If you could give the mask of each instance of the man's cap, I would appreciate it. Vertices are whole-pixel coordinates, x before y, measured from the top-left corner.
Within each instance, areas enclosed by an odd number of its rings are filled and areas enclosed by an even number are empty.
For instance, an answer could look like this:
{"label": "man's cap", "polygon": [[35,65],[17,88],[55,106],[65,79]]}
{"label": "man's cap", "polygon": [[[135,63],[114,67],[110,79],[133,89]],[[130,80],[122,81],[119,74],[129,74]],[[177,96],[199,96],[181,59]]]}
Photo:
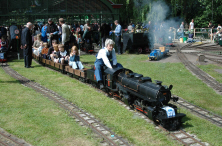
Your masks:
{"label": "man's cap", "polygon": [[49,17],[48,21],[52,21],[51,17],[50,19]]}

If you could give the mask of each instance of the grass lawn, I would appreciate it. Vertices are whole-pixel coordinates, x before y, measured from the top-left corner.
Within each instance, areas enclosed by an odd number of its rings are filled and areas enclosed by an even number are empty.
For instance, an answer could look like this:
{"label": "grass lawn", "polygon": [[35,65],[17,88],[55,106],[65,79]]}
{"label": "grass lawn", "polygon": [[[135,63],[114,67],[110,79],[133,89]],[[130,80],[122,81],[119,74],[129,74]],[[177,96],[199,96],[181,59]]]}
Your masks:
{"label": "grass lawn", "polygon": [[218,65],[214,64],[210,64],[208,65],[199,65],[198,67],[213,77],[220,83],[222,83],[222,74],[221,74],[214,70],[217,69],[222,69],[222,67]]}
{"label": "grass lawn", "polygon": [[61,146],[74,145],[72,144],[85,146],[86,145],[98,145],[98,141],[92,138],[91,130],[80,126],[74,120],[67,115],[65,111],[60,108],[53,102],[44,97],[33,90],[29,88],[22,86],[18,81],[6,74],[2,68],[0,68],[0,89],[1,93],[0,104],[0,127],[3,128],[10,133],[18,137],[23,139],[29,143],[33,145],[56,146],[56,145]]}
{"label": "grass lawn", "polygon": [[[55,91],[70,101],[85,109],[101,120],[110,127],[117,133],[127,138],[135,145],[178,145],[176,142],[169,139],[161,132],[155,129],[152,124],[147,124],[144,120],[137,117],[134,114],[118,104],[114,101],[99,93],[93,88],[83,83],[47,69],[35,63],[33,63],[34,68],[29,69],[23,68],[23,60],[17,61],[16,59],[14,62],[10,62],[11,67],[27,78],[35,81],[48,88]],[[148,63],[144,62],[148,57],[144,55],[123,55],[118,57],[119,62],[123,64],[126,67],[150,77],[164,81],[164,84],[172,84],[176,87],[173,90],[174,94],[179,93],[179,96],[185,95],[189,97],[189,94],[183,94],[187,91],[192,92],[191,94],[196,94],[192,88],[186,88],[187,85],[197,87],[189,80],[193,80],[198,83],[202,83],[198,79],[190,74],[180,63],[174,64]],[[222,141],[222,138],[218,136],[222,131],[222,129],[217,127],[209,122],[193,115],[189,112],[185,110],[181,111],[188,115],[184,120],[185,129],[196,135],[203,140],[215,145],[220,145]],[[95,58],[93,55],[86,55],[81,57],[81,61],[93,63]],[[208,91],[209,89],[203,82],[200,87],[196,86],[201,90],[201,87]],[[181,78],[179,75],[183,76],[185,78]],[[184,84],[180,84],[181,80]],[[213,91],[209,91],[213,94]]]}
{"label": "grass lawn", "polygon": [[145,120],[141,119],[133,113],[129,111],[120,105],[115,101],[98,92],[93,88],[87,85],[69,77],[56,72],[52,71],[40,66],[33,62],[34,68],[28,69],[24,68],[22,60],[18,62],[10,62],[10,66],[24,76],[30,79],[30,80],[34,80],[44,86],[55,91],[61,95],[65,98],[74,103],[80,107],[91,113],[96,117],[103,121],[107,126],[113,129],[117,134],[125,137],[133,143],[133,144],[142,146],[147,145],[178,145],[177,141],[174,141],[169,138],[163,133],[155,129],[153,125],[146,122]]}

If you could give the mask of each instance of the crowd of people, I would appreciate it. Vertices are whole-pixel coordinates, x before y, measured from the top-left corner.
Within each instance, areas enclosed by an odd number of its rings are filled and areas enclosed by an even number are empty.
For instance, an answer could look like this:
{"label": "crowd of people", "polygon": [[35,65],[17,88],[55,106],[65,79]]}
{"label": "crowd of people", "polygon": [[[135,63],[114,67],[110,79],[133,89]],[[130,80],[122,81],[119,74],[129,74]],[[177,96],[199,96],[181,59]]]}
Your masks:
{"label": "crowd of people", "polygon": [[[175,24],[173,27],[171,23],[170,22],[170,27],[167,23],[169,22],[153,22],[149,21],[148,23],[138,23],[135,25],[132,21],[128,26],[124,26],[124,30],[130,33],[139,32],[142,30],[146,32],[146,31],[150,33],[150,32],[154,34],[154,36],[155,37],[156,37],[155,35],[162,34],[162,33],[167,34],[172,33],[172,32],[176,34],[176,38],[182,38],[186,35],[184,35],[185,30],[189,32],[190,34],[189,38],[193,38],[194,34],[195,26],[194,20],[193,18],[189,24],[182,22],[181,23],[181,24],[177,26],[175,22]],[[213,25],[211,21],[210,21],[208,26],[206,26],[199,31],[208,31],[208,37],[212,37],[210,36],[213,35],[214,39],[219,36],[221,36],[222,32],[221,26],[219,23],[217,27],[214,25]],[[211,35],[211,30],[216,30],[216,32],[212,34]],[[207,27],[208,29],[208,30],[206,29]]]}
{"label": "crowd of people", "polygon": [[[121,26],[116,19],[115,23],[116,27],[115,31],[112,31],[110,25],[106,24],[107,23],[102,23],[101,28],[98,24],[90,25],[88,21],[83,27],[76,23],[71,27],[65,23],[64,19],[60,17],[58,25],[53,22],[51,18],[49,18],[47,23],[42,25],[42,29],[41,27],[35,24],[34,26],[31,22],[28,22],[26,26],[22,29],[21,34],[21,44],[20,48],[23,49],[24,60],[26,68],[31,68],[32,53],[36,55],[55,62],[55,63],[68,64],[74,69],[83,69],[84,67],[80,60],[79,53],[81,46],[83,42],[87,41],[88,35],[93,35],[89,32],[96,29],[98,33],[94,33],[96,34],[90,38],[95,37],[95,43],[99,42],[98,35],[101,35],[101,39],[102,49],[106,48],[105,43],[109,37],[110,33],[114,33],[116,36],[116,46],[119,50],[118,53],[121,54],[120,44],[121,40]],[[17,28],[18,30],[17,26],[13,25],[9,28],[14,32]],[[12,33],[11,37],[12,49],[13,47],[13,40],[14,38]],[[4,39],[1,40],[4,42]],[[1,46],[4,47],[4,45]],[[97,58],[100,59],[102,58]]]}
{"label": "crowd of people", "polygon": [[[124,53],[122,49],[121,44],[122,27],[117,20],[113,21],[116,26],[115,30],[112,30],[112,26],[104,22],[100,26],[96,21],[94,24],[90,24],[88,20],[85,24],[75,23],[72,25],[66,24],[63,18],[60,18],[58,22],[54,24],[53,19],[49,18],[47,23],[35,24],[34,25],[29,22],[26,26],[23,26],[19,29],[21,33],[21,48],[24,49],[25,67],[29,68],[31,65],[31,57],[33,52],[36,56],[41,56],[46,59],[49,59],[57,63],[68,63],[74,68],[78,68],[82,69],[83,67],[77,56],[79,55],[79,51],[85,42],[92,43],[92,38],[97,45],[101,45],[102,48],[105,48],[105,41],[109,38],[112,33],[115,35],[115,44],[119,54]],[[0,36],[1,50],[6,51],[11,48],[15,51],[17,47],[15,46],[18,44],[16,40],[17,34],[16,36],[15,30],[19,30],[15,23],[8,27],[0,27]],[[163,22],[158,25],[150,21],[146,24],[135,24],[131,22],[127,28],[127,32],[133,32],[139,29],[146,29],[150,32],[157,32],[166,29],[166,24]],[[182,37],[183,39],[185,29],[184,22],[181,22],[181,24],[178,28],[177,33],[178,37]],[[194,20],[192,19],[188,27],[188,29],[192,35],[195,29],[194,24]],[[222,32],[221,25],[218,23],[217,31],[213,36],[220,35]],[[214,29],[215,27],[210,21],[207,28]],[[70,59],[76,61],[78,65],[70,63]],[[176,28],[170,27],[168,32],[172,32]],[[31,48],[31,52],[29,49],[26,48]],[[100,41],[100,36],[101,38],[101,42]],[[10,40],[10,42],[7,41]]]}
{"label": "crowd of people", "polygon": [[[1,46],[1,50],[6,51],[17,51],[18,47],[18,43],[16,39],[17,35],[14,30],[19,30],[21,35],[21,42],[19,42],[20,48],[24,50],[24,55],[25,65],[26,69],[31,67],[31,57],[33,52],[36,56],[41,56],[46,59],[49,59],[57,63],[67,63],[74,68],[80,68],[80,69],[84,68],[79,59],[78,55],[80,50],[83,46],[84,43],[92,43],[92,39],[100,47],[100,42],[103,49],[105,47],[105,42],[107,38],[109,38],[111,33],[114,33],[116,37],[116,45],[118,49],[120,54],[122,53],[120,48],[121,38],[121,27],[116,19],[115,23],[117,27],[116,27],[115,31],[111,31],[111,25],[104,22],[100,26],[96,21],[94,24],[90,24],[88,20],[85,24],[75,23],[72,25],[66,24],[63,18],[59,19],[58,23],[54,23],[50,17],[47,23],[37,23],[33,24],[29,22],[24,26],[19,26],[14,23],[9,27],[3,27],[5,26],[0,27],[0,31],[1,39],[0,38]],[[70,63],[70,60],[74,61],[77,63]],[[101,37],[101,42],[100,41],[100,35]]]}
{"label": "crowd of people", "polygon": [[[84,67],[81,62],[80,59],[79,54],[79,50],[76,45],[72,46],[70,53],[69,52],[66,45],[68,40],[67,34],[68,34],[69,27],[65,24],[63,19],[61,18],[58,20],[62,27],[62,39],[60,44],[58,44],[55,36],[53,36],[57,33],[54,31],[53,25],[50,30],[52,30],[49,34],[53,40],[48,43],[43,41],[42,40],[41,34],[37,34],[37,35],[34,42],[32,46],[32,39],[31,35],[32,23],[28,22],[26,28],[22,29],[21,42],[21,47],[24,51],[24,55],[25,67],[27,68],[31,68],[32,54],[33,53],[36,55],[55,62],[56,63],[66,64],[70,66],[74,69],[84,69]],[[104,88],[102,76],[102,70],[103,66],[105,66],[109,68],[116,68],[123,67],[121,64],[117,63],[116,55],[114,47],[115,43],[112,39],[106,38],[104,47],[103,48],[99,50],[98,54],[96,55],[95,68],[95,74],[97,81],[100,86],[101,89]],[[121,26],[119,25],[117,20],[116,19],[115,23],[117,26],[115,31],[109,31],[114,33],[119,36],[120,36],[121,30]],[[90,27],[86,27],[85,30],[90,29]],[[118,39],[115,40],[119,43]],[[105,36],[104,34],[103,39]],[[48,46],[51,45],[50,47]]]}

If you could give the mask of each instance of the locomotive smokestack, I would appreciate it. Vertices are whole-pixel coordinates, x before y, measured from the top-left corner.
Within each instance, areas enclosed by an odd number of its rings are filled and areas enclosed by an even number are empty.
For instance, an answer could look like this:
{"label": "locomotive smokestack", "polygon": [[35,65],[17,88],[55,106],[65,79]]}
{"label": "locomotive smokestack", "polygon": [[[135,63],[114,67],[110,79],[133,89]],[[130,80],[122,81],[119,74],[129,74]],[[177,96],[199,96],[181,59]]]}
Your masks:
{"label": "locomotive smokestack", "polygon": [[170,85],[169,88],[170,91],[173,87],[173,85]]}
{"label": "locomotive smokestack", "polygon": [[160,86],[162,85],[162,81],[155,80],[157,85],[161,85]]}

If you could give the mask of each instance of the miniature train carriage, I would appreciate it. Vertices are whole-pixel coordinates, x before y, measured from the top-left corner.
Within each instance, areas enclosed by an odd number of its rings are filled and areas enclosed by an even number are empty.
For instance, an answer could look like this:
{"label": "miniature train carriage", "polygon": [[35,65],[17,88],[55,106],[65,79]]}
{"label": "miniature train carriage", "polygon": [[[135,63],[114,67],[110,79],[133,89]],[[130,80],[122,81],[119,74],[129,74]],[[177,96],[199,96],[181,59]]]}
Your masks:
{"label": "miniature train carriage", "polygon": [[151,60],[158,60],[164,57],[165,56],[166,56],[169,51],[169,49],[165,49],[165,47],[160,47],[160,49],[156,49],[151,52],[149,56],[148,54],[148,59]]}

